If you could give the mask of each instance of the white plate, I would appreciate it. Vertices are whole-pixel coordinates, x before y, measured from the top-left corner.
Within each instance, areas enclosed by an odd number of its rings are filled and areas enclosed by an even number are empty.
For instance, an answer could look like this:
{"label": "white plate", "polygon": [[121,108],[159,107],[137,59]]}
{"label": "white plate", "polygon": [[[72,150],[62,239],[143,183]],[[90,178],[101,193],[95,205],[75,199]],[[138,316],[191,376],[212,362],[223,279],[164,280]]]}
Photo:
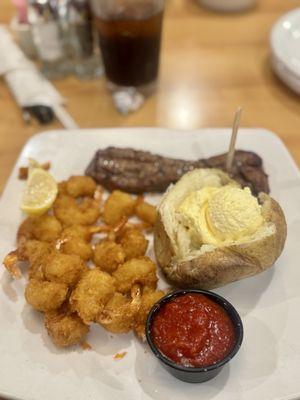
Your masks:
{"label": "white plate", "polygon": [[[197,400],[221,399],[242,400],[294,399],[300,396],[300,321],[299,317],[300,297],[299,239],[300,235],[300,179],[298,169],[281,141],[274,135],[262,129],[242,130],[237,143],[239,148],[256,151],[263,157],[270,180],[273,195],[281,204],[286,214],[289,229],[288,238],[284,253],[273,268],[258,276],[229,285],[216,291],[233,303],[241,314],[245,330],[244,343],[239,353],[217,378],[204,384],[189,384],[178,381],[167,373],[143,344],[139,343],[132,334],[115,336],[109,334],[100,327],[94,325],[88,340],[93,348],[92,352],[79,349],[59,350],[53,345],[44,330],[41,315],[33,311],[26,305],[23,297],[24,281],[12,282],[4,270],[0,271],[0,394],[26,400],[51,400],[55,399],[92,400]],[[126,146],[149,150],[169,156],[193,159],[217,154],[227,150],[230,130],[210,129],[188,132],[170,131],[165,129],[141,128],[67,131],[55,131],[34,136],[25,146],[8,182],[0,203],[1,258],[14,247],[16,231],[22,217],[19,207],[24,182],[17,180],[18,167],[26,164],[27,157],[33,157],[41,162],[51,160],[53,175],[59,180],[66,178],[70,175],[83,173],[95,150],[109,145]],[[124,359],[115,362],[113,355],[121,351],[128,351]]]}
{"label": "white plate", "polygon": [[270,39],[271,49],[274,56],[286,67],[288,71],[300,78],[300,8],[297,8],[284,15],[276,22],[271,31]]}

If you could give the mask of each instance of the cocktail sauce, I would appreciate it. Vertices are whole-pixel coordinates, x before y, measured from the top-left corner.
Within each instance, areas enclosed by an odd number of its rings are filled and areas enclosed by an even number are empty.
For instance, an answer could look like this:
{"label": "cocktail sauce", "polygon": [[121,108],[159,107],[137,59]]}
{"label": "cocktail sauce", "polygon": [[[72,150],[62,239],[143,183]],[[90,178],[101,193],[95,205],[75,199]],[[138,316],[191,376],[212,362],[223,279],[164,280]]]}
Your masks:
{"label": "cocktail sauce", "polygon": [[234,327],[230,318],[224,309],[218,304],[211,300],[205,295],[192,293],[179,296],[164,304],[161,307],[154,316],[151,326],[151,334],[153,341],[159,350],[163,355],[179,365],[189,367],[204,367],[215,364],[225,358],[232,350],[236,342],[236,337]]}

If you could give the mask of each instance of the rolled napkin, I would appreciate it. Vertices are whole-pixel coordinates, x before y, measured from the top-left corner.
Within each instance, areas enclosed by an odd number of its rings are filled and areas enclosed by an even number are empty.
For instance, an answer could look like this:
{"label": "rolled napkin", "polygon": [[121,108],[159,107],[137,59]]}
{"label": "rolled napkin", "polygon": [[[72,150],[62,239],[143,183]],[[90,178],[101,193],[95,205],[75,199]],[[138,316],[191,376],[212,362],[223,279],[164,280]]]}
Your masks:
{"label": "rolled napkin", "polygon": [[48,110],[52,111],[64,126],[67,129],[79,128],[76,123],[63,107],[65,100],[54,87],[50,82],[46,80],[33,63],[29,61],[19,47],[17,46],[9,32],[4,25],[0,25],[0,76],[2,75],[17,103],[22,110],[32,110],[33,112],[41,122],[51,122],[51,112],[48,113],[48,121],[46,117],[45,120],[39,118],[39,113],[35,114],[39,107],[42,110]]}

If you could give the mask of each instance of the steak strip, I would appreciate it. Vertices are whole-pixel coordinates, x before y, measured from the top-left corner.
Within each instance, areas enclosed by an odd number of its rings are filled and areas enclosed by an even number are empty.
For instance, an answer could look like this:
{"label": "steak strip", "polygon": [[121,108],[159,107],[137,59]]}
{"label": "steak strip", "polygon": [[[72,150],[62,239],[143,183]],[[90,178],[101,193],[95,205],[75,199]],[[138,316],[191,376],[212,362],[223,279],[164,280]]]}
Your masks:
{"label": "steak strip", "polygon": [[[86,170],[86,175],[90,176],[109,190],[119,189],[131,193],[158,192],[164,192],[171,183],[175,183],[186,173],[196,168],[218,168],[226,172],[226,161],[227,153],[196,161],[187,161],[165,157],[148,152],[135,150],[130,148],[123,148],[109,147],[107,148],[98,150]],[[242,187],[249,187],[256,196],[259,192],[269,193],[268,177],[264,171],[262,159],[256,153],[240,150],[236,150],[232,170],[232,178],[241,184]]]}

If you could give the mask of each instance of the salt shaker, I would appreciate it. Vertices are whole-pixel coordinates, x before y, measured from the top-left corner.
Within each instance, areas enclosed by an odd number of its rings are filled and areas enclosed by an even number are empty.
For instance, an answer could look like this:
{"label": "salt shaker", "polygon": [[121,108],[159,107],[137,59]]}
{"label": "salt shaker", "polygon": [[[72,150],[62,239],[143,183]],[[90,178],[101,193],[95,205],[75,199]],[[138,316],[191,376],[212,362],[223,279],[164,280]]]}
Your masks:
{"label": "salt shaker", "polygon": [[89,7],[88,0],[29,0],[29,19],[34,41],[41,64],[43,73],[49,78],[60,78],[73,73],[82,78],[89,78],[98,77],[102,72],[102,68],[99,55],[95,43],[95,36],[93,28],[91,12]]}
{"label": "salt shaker", "polygon": [[70,71],[70,64],[64,48],[64,40],[59,18],[59,0],[29,0],[28,17],[37,53],[42,65],[42,71],[48,78],[60,78],[66,76]]}
{"label": "salt shaker", "polygon": [[67,0],[67,12],[64,18],[60,19],[66,23],[63,25],[65,28],[65,35],[68,39],[68,43],[66,43],[72,64],[72,72],[81,78],[91,78],[100,76],[102,74],[103,70],[100,60],[101,60],[98,47],[95,41],[96,36],[94,30],[92,20],[92,16],[88,0]]}

